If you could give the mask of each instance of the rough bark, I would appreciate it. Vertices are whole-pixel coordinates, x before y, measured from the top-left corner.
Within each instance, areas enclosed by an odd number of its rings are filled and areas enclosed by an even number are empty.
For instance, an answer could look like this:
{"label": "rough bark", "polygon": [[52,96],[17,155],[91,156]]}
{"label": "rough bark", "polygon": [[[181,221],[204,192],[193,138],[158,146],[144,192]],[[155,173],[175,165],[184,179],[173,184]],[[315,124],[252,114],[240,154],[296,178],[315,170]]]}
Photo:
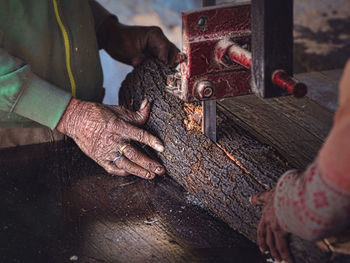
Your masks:
{"label": "rough bark", "polygon": [[[261,213],[261,208],[252,206],[249,201],[249,197],[254,193],[271,189],[275,184],[281,174],[291,168],[286,160],[278,152],[268,145],[263,143],[236,123],[230,114],[219,108],[217,113],[218,133],[218,141],[215,145],[200,132],[200,117],[201,107],[197,104],[186,104],[165,91],[166,81],[166,75],[171,72],[169,68],[156,61],[146,61],[127,76],[120,89],[119,98],[120,103],[134,110],[138,109],[141,101],[145,97],[152,101],[152,109],[146,128],[164,141],[166,150],[158,156],[166,168],[167,173],[204,204],[208,208],[233,228],[255,242],[256,238],[256,229]],[[313,243],[304,241],[296,237],[292,237],[291,247],[297,263],[302,262],[326,262],[329,258],[328,254],[318,249]]]}

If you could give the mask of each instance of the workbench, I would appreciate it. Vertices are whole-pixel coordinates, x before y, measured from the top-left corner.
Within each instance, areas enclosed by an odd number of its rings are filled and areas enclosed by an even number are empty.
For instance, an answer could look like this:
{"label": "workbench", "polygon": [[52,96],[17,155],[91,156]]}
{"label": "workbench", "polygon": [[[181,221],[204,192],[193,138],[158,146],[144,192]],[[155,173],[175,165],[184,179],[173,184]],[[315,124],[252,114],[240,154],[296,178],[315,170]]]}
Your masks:
{"label": "workbench", "polygon": [[[82,153],[72,141],[68,140],[63,142],[26,146],[0,150],[0,193],[1,197],[0,230],[0,262],[83,262],[243,262],[256,263],[264,261],[256,246],[247,239],[233,230],[203,207],[204,206],[168,176],[159,177],[152,181],[143,180],[133,176],[121,177],[111,177]],[[285,97],[262,100],[253,95],[233,98],[219,102],[219,107],[231,112],[238,124],[256,136],[262,141],[277,149],[293,165],[303,167],[313,159],[331,127],[333,112],[336,107],[337,84],[341,71],[302,74],[296,77],[309,84],[311,98],[296,99],[291,97]]]}
{"label": "workbench", "polygon": [[294,76],[299,80],[305,83],[308,87],[308,93],[306,97],[302,98],[296,98],[291,96],[287,96],[267,99],[260,99],[253,95],[241,96],[223,100],[219,102],[219,108],[227,111],[233,116],[237,123],[251,133],[261,141],[271,146],[277,150],[290,162],[292,166],[300,169],[306,167],[316,156],[324,140],[327,136],[332,126],[334,113],[338,106],[338,83],[341,77],[342,69],[332,70],[317,72],[302,73]]}
{"label": "workbench", "polygon": [[234,259],[240,262],[263,262],[256,246],[241,235],[230,229],[227,225],[204,209],[198,201],[183,190],[180,186],[167,176],[148,181],[133,176],[121,177],[111,177],[89,159],[70,141],[27,146],[0,151],[0,197],[0,262],[51,262],[86,262],[92,263],[103,262],[212,262],[217,260],[221,262],[230,262]]}

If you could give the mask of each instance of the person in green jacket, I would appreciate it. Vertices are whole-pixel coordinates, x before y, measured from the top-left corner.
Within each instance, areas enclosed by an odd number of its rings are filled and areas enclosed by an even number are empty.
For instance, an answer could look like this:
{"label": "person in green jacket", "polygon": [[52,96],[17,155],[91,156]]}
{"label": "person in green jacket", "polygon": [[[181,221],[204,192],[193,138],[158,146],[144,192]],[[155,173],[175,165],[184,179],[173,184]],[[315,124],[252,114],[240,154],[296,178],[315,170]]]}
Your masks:
{"label": "person in green jacket", "polygon": [[164,146],[159,139],[137,126],[146,122],[150,109],[150,103],[145,100],[137,113],[118,106],[109,106],[101,104],[103,93],[102,83],[103,79],[98,49],[103,49],[116,60],[134,66],[140,63],[147,57],[154,57],[174,66],[178,49],[169,41],[158,27],[127,26],[120,23],[116,16],[112,15],[94,0],[0,0],[0,147],[5,147],[42,142],[45,136],[53,140],[58,139],[65,135],[71,137],[86,154],[100,165],[110,174],[119,175],[133,174],[148,179],[165,172],[162,165],[146,156],[128,143],[133,140],[146,144],[158,151],[164,151]]}

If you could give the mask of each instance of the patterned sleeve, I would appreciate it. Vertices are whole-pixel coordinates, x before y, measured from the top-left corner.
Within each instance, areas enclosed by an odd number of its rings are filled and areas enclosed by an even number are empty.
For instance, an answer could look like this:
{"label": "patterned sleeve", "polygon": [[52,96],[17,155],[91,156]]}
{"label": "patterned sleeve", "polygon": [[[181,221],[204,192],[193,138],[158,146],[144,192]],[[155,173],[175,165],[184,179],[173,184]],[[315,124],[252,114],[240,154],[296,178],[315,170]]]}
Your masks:
{"label": "patterned sleeve", "polygon": [[296,170],[291,170],[285,173],[279,180],[276,187],[276,192],[274,202],[274,206],[277,218],[282,228],[288,232],[295,234],[307,240],[317,240],[335,234],[350,225],[350,193],[342,190],[337,187],[330,181],[326,178],[315,161],[307,169],[304,173],[298,174]]}

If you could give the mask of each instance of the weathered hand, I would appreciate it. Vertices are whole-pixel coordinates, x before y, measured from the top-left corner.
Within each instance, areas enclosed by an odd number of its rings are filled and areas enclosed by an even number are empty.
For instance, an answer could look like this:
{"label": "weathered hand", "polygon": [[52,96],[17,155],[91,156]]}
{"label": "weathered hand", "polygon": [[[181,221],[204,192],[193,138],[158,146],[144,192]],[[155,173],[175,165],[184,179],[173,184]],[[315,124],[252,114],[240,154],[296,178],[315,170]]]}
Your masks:
{"label": "weathered hand", "polygon": [[263,252],[270,251],[270,253],[275,260],[280,261],[283,259],[289,263],[293,262],[289,249],[287,239],[288,233],[283,230],[280,226],[278,222],[273,204],[275,192],[273,190],[268,192],[258,193],[251,197],[251,203],[254,205],[263,205],[262,216],[259,223],[257,231],[257,243],[262,253]]}
{"label": "weathered hand", "polygon": [[150,104],[146,99],[142,104],[138,112],[134,112],[130,111],[123,107],[115,106],[106,106],[101,104],[81,101],[76,99],[72,99],[60,121],[56,129],[72,138],[73,138],[82,151],[104,168],[108,173],[123,176],[129,174],[133,174],[143,178],[150,179],[154,178],[155,174],[164,174],[165,170],[162,165],[140,152],[134,147],[130,145],[125,148],[123,156],[114,163],[112,162],[117,155],[116,152],[124,145],[128,144],[132,140],[137,141],[150,146],[158,151],[164,151],[164,146],[160,140],[146,131],[135,126],[134,124],[139,125],[144,124],[148,117],[150,109]]}
{"label": "weathered hand", "polygon": [[115,59],[124,63],[135,66],[142,62],[146,57],[155,57],[168,64],[171,66],[175,66],[176,57],[179,52],[179,50],[174,44],[170,42],[159,27],[151,26],[153,27],[139,26],[129,26],[119,23],[117,19],[113,17],[106,19],[98,29],[97,36],[100,48],[104,49]]}

